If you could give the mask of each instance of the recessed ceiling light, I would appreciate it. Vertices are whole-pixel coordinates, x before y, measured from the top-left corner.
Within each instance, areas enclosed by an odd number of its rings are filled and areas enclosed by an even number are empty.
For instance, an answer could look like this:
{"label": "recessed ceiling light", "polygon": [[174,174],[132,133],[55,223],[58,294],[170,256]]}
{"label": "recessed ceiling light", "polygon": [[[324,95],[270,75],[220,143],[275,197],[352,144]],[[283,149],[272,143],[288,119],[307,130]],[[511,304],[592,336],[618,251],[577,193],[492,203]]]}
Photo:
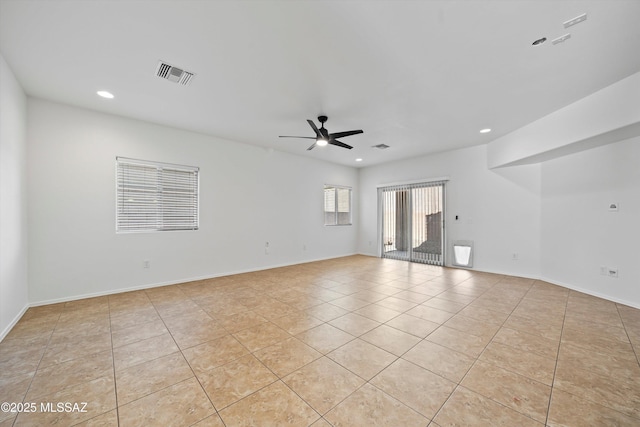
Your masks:
{"label": "recessed ceiling light", "polygon": [[107,91],[97,91],[97,94],[102,97],[105,98],[109,99],[113,99],[114,97],[115,96],[111,93]]}
{"label": "recessed ceiling light", "polygon": [[364,160],[361,158],[356,158],[355,161],[357,162],[361,162]]}
{"label": "recessed ceiling light", "polygon": [[547,40],[546,37],[542,37],[542,38],[536,40],[531,44],[534,46],[540,45],[544,43]]}
{"label": "recessed ceiling light", "polygon": [[487,133],[491,132],[491,129],[490,128],[486,128],[481,130],[478,132],[485,134],[483,133]]}

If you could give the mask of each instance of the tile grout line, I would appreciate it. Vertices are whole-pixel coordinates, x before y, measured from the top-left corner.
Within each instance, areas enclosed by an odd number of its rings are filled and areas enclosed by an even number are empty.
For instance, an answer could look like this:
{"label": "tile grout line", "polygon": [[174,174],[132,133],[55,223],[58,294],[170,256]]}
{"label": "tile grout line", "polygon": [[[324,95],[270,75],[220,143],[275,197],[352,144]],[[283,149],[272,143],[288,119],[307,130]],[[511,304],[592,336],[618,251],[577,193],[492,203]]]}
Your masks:
{"label": "tile grout line", "polygon": [[[396,362],[401,359],[418,367],[422,369],[424,369],[432,373],[433,374],[445,379],[446,380],[451,381],[444,377],[443,377],[437,373],[433,372],[430,370],[405,359],[402,359],[402,355],[403,356],[414,348],[421,343],[428,340],[427,339],[428,337],[442,327],[446,321],[442,323],[439,326],[433,330],[423,338],[421,337],[420,341],[419,341],[404,352],[400,356],[396,356],[396,355],[392,353],[390,353],[397,357],[396,358],[393,362],[386,366],[380,371],[374,375],[371,379],[367,380],[365,380],[365,383],[360,387],[346,397],[340,402],[336,405],[334,407],[341,403],[354,393],[365,385],[368,384],[374,387],[395,400],[398,401],[409,408],[422,416],[425,416],[418,412],[414,409],[390,395],[383,390],[376,386],[375,384],[371,383],[371,380],[379,375]],[[456,385],[449,396],[445,401],[438,411],[434,414],[433,419],[429,419],[430,418],[426,417],[430,422],[434,422],[433,420],[437,415],[437,414],[444,405],[455,391],[460,383],[456,383]],[[451,285],[445,290],[441,292],[435,296],[431,297],[427,300],[425,302],[436,297],[436,296],[448,291],[453,287],[458,285]],[[413,316],[407,313],[407,312],[420,305],[424,304],[423,302],[422,304],[418,304],[415,306],[400,313],[397,317],[403,314]],[[360,376],[346,367],[342,365],[338,362],[335,361],[333,362],[337,363],[344,368],[348,370],[348,371],[361,378]],[[479,296],[478,297],[474,297],[474,300],[466,304],[463,308],[466,307],[478,298]],[[370,343],[368,343],[373,345],[382,350],[387,351],[382,348],[374,344]],[[375,329],[383,325],[387,325],[385,324],[389,321],[383,323],[382,324],[373,329]],[[356,339],[360,338],[361,340],[360,336],[365,335],[363,334],[357,337],[356,338]],[[350,313],[355,313],[355,311],[351,311]],[[457,351],[458,350],[449,349],[453,351]],[[391,296],[387,296],[387,298],[392,296],[394,295],[389,295]],[[469,371],[473,365],[469,367]],[[480,295],[484,294],[486,291],[481,294]],[[416,335],[410,334],[408,334],[414,336]],[[369,342],[365,340],[364,340],[362,341]],[[406,333],[408,332],[400,331]],[[455,315],[456,313],[452,314]],[[343,346],[346,345],[345,343]],[[395,295],[398,293],[394,294]],[[445,311],[447,310],[442,310]],[[444,347],[447,348],[449,347]],[[466,377],[466,372],[465,375]]]}
{"label": "tile grout line", "polygon": [[[24,395],[22,398],[21,402],[25,403],[26,396],[27,396],[33,384],[33,382],[38,372],[41,363],[51,342],[52,337],[55,330],[60,317],[63,310],[61,310],[56,320],[56,323],[51,331],[46,343],[43,347],[44,349],[33,372],[34,373],[30,380]],[[18,412],[14,418],[11,424],[12,427],[15,426],[20,413]]]}
{"label": "tile grout line", "polygon": [[[597,401],[587,397],[577,395],[572,392],[561,390],[563,392],[583,401],[587,401],[615,412],[623,415],[630,418],[640,419],[640,416],[631,415],[618,409],[614,407],[608,403],[604,403],[600,401]],[[626,334],[626,329],[623,322],[621,316],[620,318],[620,319]],[[593,350],[588,351],[599,354],[604,354],[597,351]],[[580,292],[576,291],[570,290],[569,295],[573,292],[580,294]],[[616,311],[619,316],[619,311],[616,306]],[[635,350],[632,345],[632,349],[635,355]],[[595,373],[595,375],[600,376],[600,373]],[[577,346],[582,350],[582,347]],[[567,301],[567,308],[568,306],[568,299]],[[563,332],[564,330],[564,323],[563,325]]]}
{"label": "tile grout line", "polygon": [[[40,366],[45,355],[50,346],[53,335],[58,325],[59,320],[64,310],[64,305],[63,308],[58,315],[56,322],[50,334],[41,356],[40,357],[34,371],[34,374],[30,381],[22,401],[23,404],[32,386],[36,376],[40,368]],[[13,420],[12,426],[16,426],[16,423],[19,417],[20,413],[17,413],[15,418]]]}
{"label": "tile grout line", "polygon": [[562,345],[562,338],[564,334],[565,324],[567,311],[569,300],[570,292],[568,292],[566,298],[564,305],[564,310],[561,331],[558,344],[558,348],[556,354],[554,369],[551,385],[551,387],[547,409],[547,414],[545,420],[545,426],[548,425],[552,401],[555,388],[555,382],[560,352]]}
{"label": "tile grout line", "polygon": [[[484,289],[485,282],[481,280],[478,283],[483,291],[477,295],[471,296],[473,295],[459,294],[473,298],[471,301],[465,304],[461,304],[464,307],[452,314],[447,321],[438,324],[436,328],[430,331],[425,337],[417,336],[415,335],[389,325],[387,323],[402,315],[407,315],[420,319],[417,317],[407,314],[407,312],[418,306],[422,305],[431,300],[438,297],[447,292],[454,291],[455,287],[459,286],[464,283],[473,280],[473,276],[463,280],[454,284],[448,284],[453,279],[445,274],[442,274],[433,278],[415,285],[415,286],[407,288],[395,288],[399,290],[393,294],[382,294],[385,296],[381,300],[375,301],[363,301],[369,303],[355,310],[348,310],[338,318],[348,314],[357,314],[378,323],[376,327],[368,331],[353,338],[353,339],[326,353],[316,349],[301,339],[285,330],[283,331],[287,332],[289,338],[294,337],[305,345],[319,352],[321,357],[315,359],[308,363],[296,368],[293,372],[295,372],[324,357],[341,366],[340,364],[327,356],[330,353],[348,344],[356,339],[360,339],[365,342],[393,355],[396,356],[394,360],[379,371],[371,379],[363,381],[364,383],[327,411],[324,414],[328,413],[341,404],[347,399],[367,384],[371,385],[375,388],[391,398],[398,401],[403,404],[403,405],[415,410],[402,401],[396,398],[374,385],[371,381],[387,369],[395,364],[401,358],[418,345],[423,342],[428,341],[429,336],[442,329],[442,326],[446,326],[448,320],[459,314],[463,310],[477,302],[486,295],[493,290],[498,290],[497,286],[505,281],[505,277],[503,277],[488,288]],[[436,278],[441,278],[441,282],[432,282],[445,287],[445,281],[447,287],[441,290],[438,294],[431,296],[424,295],[429,298],[428,299],[406,310],[402,311],[394,317],[383,322],[366,316],[355,311],[377,304],[379,302],[388,298],[399,298],[404,300],[404,298],[395,296],[402,292],[409,291],[413,288],[423,285]],[[362,336],[378,328],[383,325],[384,325],[406,334],[419,338],[419,341],[414,344],[406,350],[399,356],[386,350],[373,342],[366,341]],[[433,419],[439,414],[455,392],[462,387],[465,388],[462,383],[469,375],[469,373],[474,367],[478,365],[478,361],[489,345],[495,341],[495,338],[501,330],[505,328],[505,324],[518,308],[524,303],[527,296],[531,296],[533,298],[539,299],[540,295],[535,290],[546,291],[545,287],[535,288],[535,283],[541,281],[533,281],[529,286],[528,290],[521,296],[517,304],[502,322],[496,331],[478,355],[459,381],[457,381],[449,396],[435,413]],[[571,300],[571,291],[567,294],[565,294],[560,298],[564,298],[564,310],[562,319],[562,323],[560,326],[561,331],[556,352],[554,368],[552,377],[545,421],[545,424],[549,422],[552,397],[554,392],[556,383],[555,383],[558,372],[559,358],[562,348],[562,339],[569,334],[571,325],[569,324],[570,316],[570,308],[569,303]],[[268,367],[259,359],[254,354],[262,349],[259,349],[254,352],[249,351],[245,345],[238,341],[238,339],[225,328],[221,326],[221,331],[225,331],[227,335],[232,337],[255,358],[270,372],[274,375],[277,379],[271,383],[234,402],[226,407],[234,405],[245,398],[250,396],[277,382],[281,382],[291,391],[296,395],[305,403],[311,407],[322,419],[328,422],[319,412],[296,392],[284,382],[283,378],[290,374],[284,375],[281,377]],[[36,375],[41,367],[43,361],[52,342],[53,335],[59,330],[62,331],[66,331],[67,326],[67,322],[60,323],[63,315],[64,316],[65,311],[64,307],[57,315],[56,322],[43,348],[43,353],[41,354],[35,369],[34,375],[30,380],[25,394],[25,398],[29,391],[33,386]],[[181,355],[189,367],[192,374],[196,379],[207,397],[217,415],[224,425],[224,420],[222,420],[216,407],[204,388],[204,387],[191,364],[187,359],[184,352],[187,348],[183,349],[177,345],[176,339],[167,326],[163,317],[159,315],[158,308],[156,305],[159,300],[154,303],[149,300],[162,323],[171,337]],[[114,378],[114,390],[116,402],[116,416],[119,423],[119,406],[117,390],[117,386],[114,347],[114,340],[111,322],[114,319],[111,305],[116,303],[117,301],[108,300],[109,314],[109,329],[111,346],[110,346],[112,361],[112,367]],[[356,292],[347,295],[343,295],[334,299],[338,299],[348,297],[359,299],[358,296],[352,296],[359,292],[363,292],[371,289],[377,286],[392,286],[388,284],[397,281],[408,284],[411,282],[405,282],[401,279],[395,280],[390,279],[384,283],[370,282],[371,284],[369,288],[365,288],[359,287]],[[347,278],[351,277],[354,280],[364,280],[362,274],[358,274],[354,266],[348,273],[341,276],[343,278],[339,285],[348,286],[348,282]],[[296,310],[296,312],[306,313],[308,316],[307,310],[313,307],[305,307],[301,309],[296,306],[296,303],[293,299],[288,302],[280,300],[274,297],[278,301]],[[190,301],[195,302],[196,295],[191,291],[196,289],[184,286],[179,288]],[[331,319],[327,321],[320,319],[323,322],[311,328],[303,330],[300,334],[321,326],[326,325],[335,327],[328,322],[336,319]],[[395,272],[402,272],[399,268],[397,269],[388,269],[385,273],[385,278],[383,281],[387,280],[386,277],[392,277]],[[629,342],[631,342],[630,335],[630,330],[627,325],[623,320],[622,325]],[[232,289],[238,289],[242,288],[244,282],[240,280],[234,283],[234,287],[236,284],[241,287],[229,288],[228,290],[230,293]],[[502,312],[499,310],[495,310],[486,307],[482,304],[476,306],[484,310]],[[637,362],[640,355],[635,347],[632,344],[632,348]],[[621,309],[619,305],[615,304],[619,319],[622,319]],[[276,282],[270,281],[270,290],[275,291],[277,284]],[[310,270],[306,273],[310,277],[317,273],[316,270]],[[538,307],[538,313],[543,315],[548,311],[542,310],[543,306]],[[272,324],[281,329],[283,329],[273,322],[273,320],[267,319],[265,320],[270,324]],[[326,304],[333,306],[330,301],[320,300],[324,302],[317,305]],[[13,420],[12,425],[18,425],[17,416]],[[290,282],[294,279],[288,275],[285,279]],[[342,367],[352,374],[361,377],[345,367]],[[305,278],[299,280],[300,284],[310,279]],[[248,296],[243,293],[242,295],[238,295],[238,298],[245,298]],[[490,399],[491,400],[506,408],[511,409],[507,406]],[[516,373],[514,374],[528,378],[528,376],[526,375]],[[189,346],[191,348],[202,344],[205,342]],[[108,412],[108,411],[102,414],[98,414],[91,418],[98,417]],[[470,318],[476,322],[481,323],[481,320]],[[70,307],[68,313],[73,313],[72,307]],[[439,307],[430,307],[436,310],[441,310]],[[213,317],[209,312],[205,310],[209,317]],[[502,307],[509,308],[507,304],[500,306]],[[571,396],[580,397],[579,395],[575,395],[571,392]],[[583,400],[594,402],[592,399],[585,399]],[[428,369],[416,365],[423,369],[432,372]],[[264,292],[260,292],[261,295],[268,295]],[[487,303],[487,297],[482,300]],[[246,311],[252,311],[248,306]],[[200,308],[204,310],[204,308],[196,303]],[[520,414],[531,418],[530,416],[520,413]],[[459,304],[456,301],[446,300]],[[382,343],[386,343],[388,341],[379,341]],[[171,385],[161,389],[163,390],[171,386]],[[364,271],[363,267],[358,271]],[[204,342],[214,341],[215,340],[208,340]],[[406,301],[413,303],[413,301],[407,300]],[[441,377],[440,374],[433,374]],[[212,319],[217,323],[217,319]],[[351,334],[345,331],[346,334],[352,335]],[[340,331],[344,331],[342,329],[338,328]],[[451,349],[453,351],[457,351],[459,350]],[[409,363],[415,364],[412,362],[406,361]],[[338,306],[334,306],[339,308],[344,309]],[[445,344],[443,347],[448,348]],[[201,291],[205,291],[204,287]],[[287,315],[278,317],[286,317]],[[629,361],[633,361],[632,357]],[[615,410],[616,412],[620,412],[619,410]],[[276,286],[271,286],[272,283]],[[451,313],[448,310],[443,310]],[[274,343],[269,345],[276,345]],[[609,407],[609,405],[605,405],[604,406]],[[561,391],[559,388],[558,393]],[[152,393],[158,392],[157,390]],[[304,275],[300,275],[301,278]],[[402,276],[403,279],[406,276]],[[519,283],[517,288],[519,289]],[[493,295],[496,295],[495,291]],[[144,396],[152,394],[150,393]],[[69,359],[74,360],[75,358]],[[345,290],[349,288],[344,288]]]}
{"label": "tile grout line", "polygon": [[[204,390],[200,382],[184,354],[181,348],[175,340],[169,328],[166,324],[165,320],[160,313],[154,303],[149,297],[145,289],[145,294],[149,300],[160,320],[164,326],[172,340],[178,349],[178,351],[170,354],[164,355],[129,366],[126,369],[145,363],[147,363],[175,353],[179,352],[189,367],[194,377],[197,381],[205,395],[210,402],[216,414],[218,414],[217,410]],[[138,397],[138,398],[126,403],[125,406],[156,393],[189,380],[191,378],[187,378],[162,388]],[[119,405],[117,405],[118,413],[118,423],[119,421]],[[115,370],[115,356],[114,358],[114,372]],[[143,341],[142,339],[135,342]],[[116,400],[117,398],[117,391],[116,393]],[[192,298],[186,296],[190,299]],[[200,422],[201,420],[196,421]],[[115,378],[115,371],[114,376]]]}
{"label": "tile grout line", "polygon": [[[364,381],[362,385],[358,387],[334,405],[324,414],[320,414],[321,418],[328,422],[324,417],[327,414],[342,403],[359,390],[368,384],[374,387],[382,392],[386,395],[395,400],[401,403],[422,416],[424,416],[412,408],[385,392],[374,385],[370,381],[402,357],[389,352],[386,350],[376,345],[365,340],[362,341],[391,354],[397,357],[395,360],[375,374],[371,379],[367,380],[361,377],[350,369],[329,357],[328,358],[328,354],[343,347],[357,339],[361,339],[360,337],[365,334],[381,326],[386,325],[386,322],[379,322],[366,316],[361,315],[358,313],[356,311],[368,306],[376,304],[372,302],[358,309],[348,311],[342,316],[349,314],[356,314],[364,317],[371,320],[381,323],[369,331],[368,331],[358,336],[353,336],[353,339],[326,353],[327,354],[322,354],[321,358],[325,357],[334,363],[335,363],[352,374]],[[298,395],[294,390],[289,387],[293,392],[301,398],[304,402],[315,410],[305,399]],[[398,313],[398,315],[389,320],[389,321],[401,315],[406,313],[406,311]],[[423,340],[420,341],[403,353],[404,354],[417,345]],[[309,364],[306,364],[292,372],[293,373],[303,368]],[[384,299],[391,297],[393,295],[385,295]],[[330,326],[335,327],[327,322],[322,323]],[[350,335],[350,333],[339,328],[338,329]],[[331,304],[334,306],[344,309],[344,308]],[[315,359],[315,360],[309,363],[312,363],[319,359]],[[288,387],[288,386],[283,380],[282,382]],[[403,291],[401,289],[398,293]],[[330,301],[327,301],[330,305]],[[339,297],[338,299],[343,297]],[[407,332],[401,331],[405,333]],[[409,334],[413,336],[415,335]]]}
{"label": "tile grout line", "polygon": [[636,346],[634,346],[628,331],[627,326],[620,312],[619,304],[615,303],[616,310],[620,318],[623,328],[631,346],[632,350],[634,353],[639,366],[640,368],[640,352],[636,350]]}
{"label": "tile grout line", "polygon": [[[472,369],[480,359],[481,356],[489,345],[493,342],[493,340],[500,330],[504,325],[513,312],[522,301],[526,295],[526,293],[520,298],[520,300],[516,306],[502,323],[482,350],[460,380],[456,385],[449,396],[442,404],[433,416],[434,421],[445,406],[459,387],[467,388],[461,384]],[[505,405],[490,398],[487,398],[490,400],[501,405],[502,406],[511,409]],[[491,287],[494,287],[504,279],[501,279]],[[533,285],[533,282],[527,291],[527,294]],[[467,306],[473,303],[473,301],[466,305]],[[517,411],[516,411],[520,414],[525,416],[527,416]],[[484,397],[486,396],[479,394]],[[472,389],[471,391],[475,393]],[[476,299],[480,297],[476,297]],[[450,349],[454,351],[456,350]]]}
{"label": "tile grout line", "polygon": [[[581,400],[589,402],[601,406],[630,418],[640,419],[640,416],[631,415],[614,407],[608,403],[603,402],[594,400],[590,398],[574,394],[575,393],[563,390],[562,391]],[[626,328],[618,309],[617,304],[616,303],[616,311],[618,314],[626,334],[629,339],[630,344],[631,343],[630,339],[626,330]],[[633,351],[637,359],[637,353],[635,352],[635,348],[631,345]],[[595,373],[596,376],[603,376],[599,373]],[[598,353],[598,351],[590,350],[591,352]],[[576,291],[570,291],[569,296],[573,292],[578,292]],[[578,346],[581,350],[583,348]],[[564,325],[563,328],[564,331]]]}
{"label": "tile grout line", "polygon": [[111,314],[111,298],[107,298],[107,301],[109,309],[109,328],[111,348],[112,366],[114,382],[114,387],[116,418],[118,427],[120,424],[120,420],[118,398],[117,385],[117,381],[115,365],[115,359],[113,343],[113,334],[111,322],[112,317]]}
{"label": "tile grout line", "polygon": [[[214,410],[214,412],[223,423],[226,427],[226,425],[220,416],[218,410],[208,394],[204,388],[204,387],[190,363],[186,356],[184,354],[184,350],[186,349],[183,349],[179,346],[169,328],[166,324],[163,317],[160,314],[157,310],[157,309],[154,304],[154,307],[165,327],[171,336],[182,357],[189,367],[193,375],[193,377],[197,381],[200,388],[204,394]],[[186,297],[188,297],[190,301],[194,302],[192,297],[188,296]],[[199,420],[194,423],[194,425],[198,423],[203,420]],[[194,347],[201,344],[196,344]],[[184,380],[182,381],[187,381],[188,379]],[[209,417],[206,417],[202,419],[205,419]],[[189,347],[187,348],[191,348],[193,347]],[[172,386],[176,384],[171,385]]]}

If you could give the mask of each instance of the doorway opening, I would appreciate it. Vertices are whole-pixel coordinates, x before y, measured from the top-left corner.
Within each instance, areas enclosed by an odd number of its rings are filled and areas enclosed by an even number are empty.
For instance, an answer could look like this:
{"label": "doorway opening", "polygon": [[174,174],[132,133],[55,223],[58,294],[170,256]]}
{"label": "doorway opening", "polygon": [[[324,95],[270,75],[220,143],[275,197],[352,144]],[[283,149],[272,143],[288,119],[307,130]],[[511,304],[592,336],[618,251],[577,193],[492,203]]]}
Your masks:
{"label": "doorway opening", "polygon": [[378,195],[381,217],[382,257],[442,266],[444,262],[444,213],[445,181],[428,182],[384,187],[378,188]]}

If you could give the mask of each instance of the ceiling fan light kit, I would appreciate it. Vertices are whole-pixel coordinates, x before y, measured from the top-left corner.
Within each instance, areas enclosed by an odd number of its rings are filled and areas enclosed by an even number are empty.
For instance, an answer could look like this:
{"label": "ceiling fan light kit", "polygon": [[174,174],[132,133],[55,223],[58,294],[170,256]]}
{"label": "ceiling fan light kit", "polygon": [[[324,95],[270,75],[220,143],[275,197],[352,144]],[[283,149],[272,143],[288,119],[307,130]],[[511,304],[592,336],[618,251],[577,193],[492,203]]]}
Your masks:
{"label": "ceiling fan light kit", "polygon": [[306,120],[314,131],[316,135],[315,137],[297,136],[279,136],[282,138],[292,138],[315,139],[315,142],[306,150],[311,150],[316,146],[320,146],[333,145],[348,149],[352,149],[353,147],[338,140],[337,138],[341,138],[358,134],[362,134],[364,130],[355,130],[331,133],[324,127],[324,123],[328,120],[328,116],[322,115],[317,117],[322,126],[319,129],[312,120]]}

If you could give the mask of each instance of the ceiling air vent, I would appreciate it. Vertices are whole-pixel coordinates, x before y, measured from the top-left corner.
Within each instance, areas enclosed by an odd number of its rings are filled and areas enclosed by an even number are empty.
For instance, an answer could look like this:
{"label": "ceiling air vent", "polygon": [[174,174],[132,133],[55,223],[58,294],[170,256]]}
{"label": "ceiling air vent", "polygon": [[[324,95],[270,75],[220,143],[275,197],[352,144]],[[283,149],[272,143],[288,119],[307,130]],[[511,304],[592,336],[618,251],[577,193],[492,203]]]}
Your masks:
{"label": "ceiling air vent", "polygon": [[189,85],[195,74],[184,70],[166,63],[160,60],[156,73],[157,76],[170,81],[184,85]]}
{"label": "ceiling air vent", "polygon": [[372,146],[372,148],[376,148],[382,150],[389,148],[389,146],[385,144],[380,144]]}

